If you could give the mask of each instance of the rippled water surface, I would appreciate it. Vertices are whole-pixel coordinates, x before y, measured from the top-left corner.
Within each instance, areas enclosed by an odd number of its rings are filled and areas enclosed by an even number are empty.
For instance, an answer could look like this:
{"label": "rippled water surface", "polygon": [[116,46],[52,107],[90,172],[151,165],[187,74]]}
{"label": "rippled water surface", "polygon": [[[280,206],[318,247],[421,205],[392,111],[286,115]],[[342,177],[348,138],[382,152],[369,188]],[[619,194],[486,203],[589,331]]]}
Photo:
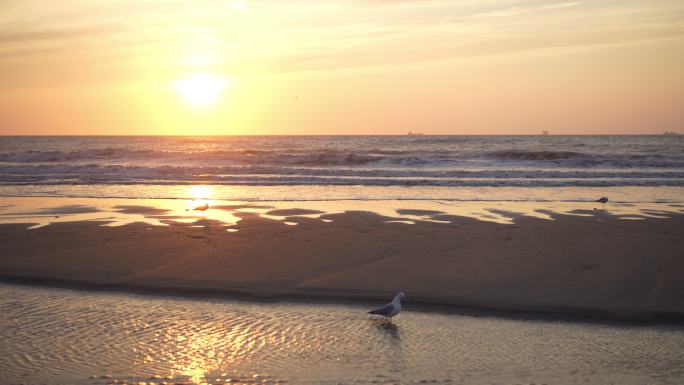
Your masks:
{"label": "rippled water surface", "polygon": [[[127,189],[95,186],[111,186],[142,185],[175,186],[199,183],[234,186],[311,186],[516,187],[568,187],[657,186],[684,187],[684,137],[676,136],[297,136],[139,137],[34,137],[0,137],[0,195],[53,193],[64,197],[75,192],[70,186],[90,186],[91,196],[123,197]],[[149,198],[161,198],[173,195],[160,187]],[[246,196],[222,198],[245,200]],[[445,189],[437,194],[446,199]]]}
{"label": "rippled water surface", "polygon": [[684,382],[684,326],[635,326],[511,319],[418,312],[405,310],[395,320],[395,326],[385,325],[366,313],[364,306],[242,302],[79,291],[7,285],[0,286],[0,384],[212,383],[381,384],[455,383],[490,384],[546,383],[551,384],[598,383],[635,384],[675,384]]}

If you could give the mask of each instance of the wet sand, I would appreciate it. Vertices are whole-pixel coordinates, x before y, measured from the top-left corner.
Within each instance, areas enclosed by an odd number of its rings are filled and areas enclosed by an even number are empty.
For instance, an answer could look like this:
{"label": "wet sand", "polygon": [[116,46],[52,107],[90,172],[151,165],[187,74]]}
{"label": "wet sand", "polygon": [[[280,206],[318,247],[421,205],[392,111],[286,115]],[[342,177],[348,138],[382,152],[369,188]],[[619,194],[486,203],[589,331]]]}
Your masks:
{"label": "wet sand", "polygon": [[[5,221],[0,226],[0,277],[5,280],[122,289],[163,291],[265,299],[313,298],[385,300],[401,289],[407,293],[407,303],[563,313],[630,319],[683,318],[684,312],[684,215],[675,208],[625,206],[623,211],[599,212],[589,206],[573,210],[522,210],[522,205],[464,204],[459,209],[472,215],[457,215],[438,203],[372,202],[355,210],[335,202],[322,205],[309,203],[267,204],[217,203],[205,218],[142,203],[116,206],[117,213],[134,216],[121,223],[98,208],[76,199],[73,205],[55,207],[55,212],[36,210],[11,217],[12,208],[4,208]],[[52,222],[42,227],[28,229],[48,217]],[[85,220],[65,220],[64,215],[83,215]]]}

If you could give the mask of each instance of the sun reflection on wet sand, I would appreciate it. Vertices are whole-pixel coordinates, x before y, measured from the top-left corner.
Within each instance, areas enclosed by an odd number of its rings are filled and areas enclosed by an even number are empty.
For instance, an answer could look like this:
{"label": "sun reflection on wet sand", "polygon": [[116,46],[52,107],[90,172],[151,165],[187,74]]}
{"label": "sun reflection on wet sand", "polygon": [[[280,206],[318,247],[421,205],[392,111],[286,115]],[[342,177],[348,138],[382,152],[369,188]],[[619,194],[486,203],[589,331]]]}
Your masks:
{"label": "sun reflection on wet sand", "polygon": [[[48,198],[20,197],[14,198],[3,198],[3,204],[0,208],[0,223],[30,224],[31,229],[58,223],[81,221],[92,221],[101,222],[103,226],[115,227],[135,223],[144,223],[154,226],[189,225],[197,227],[220,226],[231,232],[240,231],[236,226],[245,215],[253,215],[282,222],[286,225],[297,226],[296,218],[306,218],[329,222],[329,215],[343,213],[347,211],[367,211],[386,217],[388,222],[411,224],[418,222],[448,223],[455,217],[463,217],[504,224],[512,224],[517,218],[526,217],[554,220],[554,215],[585,216],[611,215],[624,220],[636,220],[648,218],[666,218],[671,215],[684,213],[684,209],[677,204],[664,203],[614,204],[605,211],[598,210],[593,202],[465,202],[443,201],[328,201],[248,202],[211,200],[211,189],[207,186],[193,186],[191,190],[196,199],[186,200],[162,199],[140,199]],[[204,211],[194,210],[204,205],[208,208]]]}
{"label": "sun reflection on wet sand", "polygon": [[[254,349],[254,336],[247,337],[250,327],[244,327],[244,321],[238,326],[210,320],[203,320],[198,316],[187,319],[176,320],[170,323],[164,322],[160,325],[154,325],[153,346],[133,350],[139,358],[134,361],[135,365],[161,369],[171,363],[170,374],[166,379],[185,379],[193,384],[205,384],[210,382],[221,383],[235,382],[236,378],[228,378],[232,373],[225,373],[225,369],[241,364],[245,353]],[[146,324],[141,329],[149,329]]]}
{"label": "sun reflection on wet sand", "polygon": [[194,334],[187,338],[191,341],[181,344],[184,346],[177,352],[182,352],[184,357],[174,363],[174,375],[187,375],[193,383],[202,384],[206,382],[206,374],[219,367],[223,352],[215,353],[217,352],[209,347],[215,346],[217,341],[210,341],[211,336],[203,336]]}
{"label": "sun reflection on wet sand", "polygon": [[193,198],[186,202],[187,206],[186,211],[191,211],[197,216],[206,219],[208,210],[215,204],[211,199],[212,195],[212,190],[211,186],[203,185],[195,185],[190,187],[189,195]]}

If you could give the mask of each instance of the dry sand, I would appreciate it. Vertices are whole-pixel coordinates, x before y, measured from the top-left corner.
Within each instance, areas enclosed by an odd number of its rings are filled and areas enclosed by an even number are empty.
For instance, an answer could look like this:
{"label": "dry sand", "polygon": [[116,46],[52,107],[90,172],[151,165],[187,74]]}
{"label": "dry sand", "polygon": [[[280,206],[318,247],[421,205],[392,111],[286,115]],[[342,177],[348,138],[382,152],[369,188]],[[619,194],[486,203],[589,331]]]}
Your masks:
{"label": "dry sand", "polygon": [[[23,224],[0,224],[0,279],[103,287],[179,291],[260,298],[329,297],[385,300],[401,289],[407,293],[406,304],[415,303],[571,313],[638,319],[684,316],[684,215],[674,213],[666,218],[625,220],[606,213],[587,211],[585,216],[548,213],[554,220],[516,215],[511,225],[431,212],[433,222],[419,221],[414,224],[387,222],[394,219],[362,210],[323,215],[319,218],[303,217],[312,210],[283,210],[275,212],[296,226],[248,212],[234,213],[243,219],[229,228],[239,231],[227,233],[225,224],[209,220],[199,221],[204,227],[192,227],[198,223],[175,223],[168,227],[137,223],[116,227],[101,226],[101,222],[85,221],[55,224],[30,230]],[[125,210],[141,212],[150,208],[130,206]]]}

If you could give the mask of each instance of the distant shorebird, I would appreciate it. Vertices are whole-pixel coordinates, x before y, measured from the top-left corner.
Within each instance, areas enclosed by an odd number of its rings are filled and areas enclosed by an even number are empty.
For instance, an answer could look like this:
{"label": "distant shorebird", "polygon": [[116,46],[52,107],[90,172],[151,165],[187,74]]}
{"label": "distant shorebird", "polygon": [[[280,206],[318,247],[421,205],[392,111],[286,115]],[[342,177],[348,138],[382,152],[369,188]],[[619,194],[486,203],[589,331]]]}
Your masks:
{"label": "distant shorebird", "polygon": [[595,201],[596,202],[602,203],[602,211],[605,211],[605,206],[608,201],[608,198],[606,197],[602,197]]}
{"label": "distant shorebird", "polygon": [[203,215],[208,208],[209,210],[209,203],[207,202],[202,205],[196,207],[192,210],[198,211],[202,211]]}
{"label": "distant shorebird", "polygon": [[385,317],[391,322],[392,317],[398,314],[401,310],[401,299],[405,297],[405,295],[403,292],[399,292],[399,293],[395,295],[394,299],[389,303],[379,308],[373,310],[368,313],[373,314],[380,315]]}

